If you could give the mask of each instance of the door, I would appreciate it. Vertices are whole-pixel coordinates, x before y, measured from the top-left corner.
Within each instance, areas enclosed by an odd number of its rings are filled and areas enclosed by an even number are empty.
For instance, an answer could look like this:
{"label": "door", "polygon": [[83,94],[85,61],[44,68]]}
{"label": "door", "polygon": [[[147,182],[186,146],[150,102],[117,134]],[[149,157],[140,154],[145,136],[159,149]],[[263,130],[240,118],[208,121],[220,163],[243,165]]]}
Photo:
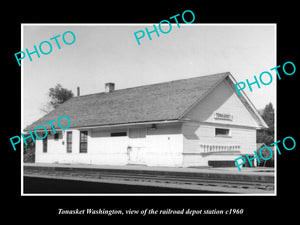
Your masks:
{"label": "door", "polygon": [[129,131],[129,145],[127,150],[128,158],[128,164],[145,164],[145,160],[146,140],[146,128],[130,128]]}
{"label": "door", "polygon": [[142,164],[146,163],[144,161],[144,149],[141,147],[129,147],[128,152],[128,164]]}

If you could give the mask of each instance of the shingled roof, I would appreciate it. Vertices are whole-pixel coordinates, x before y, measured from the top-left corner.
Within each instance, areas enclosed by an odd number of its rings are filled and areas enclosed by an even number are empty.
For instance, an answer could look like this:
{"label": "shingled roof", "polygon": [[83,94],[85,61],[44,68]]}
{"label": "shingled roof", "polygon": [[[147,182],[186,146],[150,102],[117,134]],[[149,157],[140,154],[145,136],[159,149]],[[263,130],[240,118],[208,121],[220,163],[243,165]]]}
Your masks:
{"label": "shingled roof", "polygon": [[[25,128],[25,131],[29,129],[34,130],[37,125],[42,125],[51,120],[57,120],[60,116],[65,115],[69,117],[71,121],[71,128],[122,124],[148,122],[178,120],[191,106],[210,91],[214,87],[226,77],[230,75],[230,72],[211,75],[168,82],[117,90],[110,92],[105,92],[75,97],[70,99],[48,114]],[[61,119],[61,125],[65,127],[69,124],[66,119]],[[59,128],[56,122],[53,123],[55,128]],[[47,125],[47,129],[51,129],[51,125]]]}

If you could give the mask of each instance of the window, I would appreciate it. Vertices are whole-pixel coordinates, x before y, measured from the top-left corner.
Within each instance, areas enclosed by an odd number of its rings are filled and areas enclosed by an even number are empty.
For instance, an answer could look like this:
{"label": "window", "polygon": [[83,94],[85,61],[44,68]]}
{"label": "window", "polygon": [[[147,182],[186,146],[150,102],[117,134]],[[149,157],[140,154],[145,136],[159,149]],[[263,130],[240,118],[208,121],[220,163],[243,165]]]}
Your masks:
{"label": "window", "polygon": [[88,131],[80,131],[80,153],[87,153],[87,139]]}
{"label": "window", "polygon": [[[47,135],[43,140],[43,153],[47,153]],[[44,135],[45,137],[45,134]]]}
{"label": "window", "polygon": [[127,132],[113,132],[115,133],[111,133],[111,137],[125,136],[127,136]]}
{"label": "window", "polygon": [[215,136],[229,137],[230,135],[230,130],[228,129],[219,128],[215,128]]}
{"label": "window", "polygon": [[67,149],[67,153],[71,153],[72,151],[72,131],[68,131],[67,134],[67,138],[66,136],[67,141],[66,139],[67,145],[66,144]]}
{"label": "window", "polygon": [[54,140],[57,141],[59,140],[59,133],[55,133],[54,136]]}

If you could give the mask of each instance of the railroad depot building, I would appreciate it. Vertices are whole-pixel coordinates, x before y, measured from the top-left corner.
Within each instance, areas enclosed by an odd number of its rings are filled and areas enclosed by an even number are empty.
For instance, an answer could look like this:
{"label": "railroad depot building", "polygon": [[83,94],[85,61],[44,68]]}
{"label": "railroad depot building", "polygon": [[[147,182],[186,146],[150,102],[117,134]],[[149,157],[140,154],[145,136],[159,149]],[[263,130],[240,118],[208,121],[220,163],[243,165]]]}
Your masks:
{"label": "railroad depot building", "polygon": [[[246,154],[253,155],[256,148],[256,130],[268,127],[244,92],[239,98],[234,86],[236,82],[230,72],[217,74],[125,89],[115,90],[113,83],[107,83],[105,92],[74,97],[70,99],[51,112],[24,129],[26,133],[30,128],[33,132],[36,126],[43,125],[48,128],[48,136],[42,140],[36,139],[35,163],[61,163],[115,165],[129,165],[133,164],[151,166],[189,167],[194,166],[235,166],[234,159]],[[58,118],[63,115],[70,117],[71,125],[67,130],[61,130],[56,121],[53,124],[56,131],[55,135],[50,125],[44,125],[49,121]],[[68,121],[61,120],[61,126],[67,127]],[[45,131],[41,128],[39,137],[43,137]]]}

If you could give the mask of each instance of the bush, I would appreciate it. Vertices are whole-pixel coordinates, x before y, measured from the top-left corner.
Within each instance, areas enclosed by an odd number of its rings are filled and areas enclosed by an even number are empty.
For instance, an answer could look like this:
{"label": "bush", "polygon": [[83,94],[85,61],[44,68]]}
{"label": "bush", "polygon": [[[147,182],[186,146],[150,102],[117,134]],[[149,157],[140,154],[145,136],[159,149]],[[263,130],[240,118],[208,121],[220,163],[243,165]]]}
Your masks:
{"label": "bush", "polygon": [[34,163],[35,161],[35,143],[33,142],[29,142],[27,146],[24,143],[24,147],[23,150],[24,148],[23,161],[25,163]]}

